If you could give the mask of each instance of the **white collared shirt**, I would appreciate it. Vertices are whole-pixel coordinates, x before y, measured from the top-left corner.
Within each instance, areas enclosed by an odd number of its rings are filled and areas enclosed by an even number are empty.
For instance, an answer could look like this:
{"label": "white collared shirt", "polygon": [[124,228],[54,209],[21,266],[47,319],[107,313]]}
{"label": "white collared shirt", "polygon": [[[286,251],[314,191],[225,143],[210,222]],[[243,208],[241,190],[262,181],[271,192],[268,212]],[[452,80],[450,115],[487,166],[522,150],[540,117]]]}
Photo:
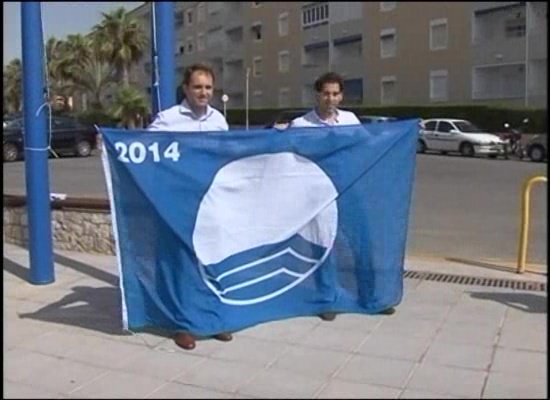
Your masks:
{"label": "white collared shirt", "polygon": [[148,126],[147,130],[156,131],[202,132],[203,131],[226,131],[229,129],[225,117],[217,110],[208,105],[205,114],[199,117],[195,115],[188,105],[187,101],[184,99],[182,103],[160,112],[156,115],[154,121]]}
{"label": "white collared shirt", "polygon": [[315,108],[309,112],[302,116],[294,119],[291,123],[290,127],[321,127],[325,126],[346,125],[357,125],[361,123],[357,117],[353,112],[337,109],[336,112],[336,118],[331,121],[323,120],[317,113]]}

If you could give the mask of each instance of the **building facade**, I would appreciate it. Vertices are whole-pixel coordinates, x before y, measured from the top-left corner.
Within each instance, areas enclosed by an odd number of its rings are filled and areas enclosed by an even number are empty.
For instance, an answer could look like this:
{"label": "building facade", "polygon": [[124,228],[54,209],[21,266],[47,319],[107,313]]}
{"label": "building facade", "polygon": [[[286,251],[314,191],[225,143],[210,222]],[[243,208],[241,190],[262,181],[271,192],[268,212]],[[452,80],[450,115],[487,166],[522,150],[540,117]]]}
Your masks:
{"label": "building facade", "polygon": [[[345,104],[353,105],[493,104],[515,106],[547,107],[547,101],[547,19],[546,2],[532,2],[177,2],[175,8],[175,59],[178,83],[186,66],[199,61],[209,63],[217,73],[213,105],[221,108],[221,97],[225,92],[229,97],[228,108],[245,108],[248,96],[249,108],[310,107],[314,101],[313,83],[318,76],[330,70],[340,73],[345,79]],[[131,73],[132,82],[150,93],[152,85],[150,49]],[[151,3],[146,3],[131,13],[143,23],[146,31],[150,33]]]}

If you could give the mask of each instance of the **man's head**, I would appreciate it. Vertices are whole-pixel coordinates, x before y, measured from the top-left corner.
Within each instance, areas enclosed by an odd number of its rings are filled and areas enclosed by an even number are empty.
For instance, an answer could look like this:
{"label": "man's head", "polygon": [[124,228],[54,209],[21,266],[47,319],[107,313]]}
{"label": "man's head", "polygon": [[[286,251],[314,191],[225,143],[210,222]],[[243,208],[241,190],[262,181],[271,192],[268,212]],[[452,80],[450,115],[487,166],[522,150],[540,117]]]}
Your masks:
{"label": "man's head", "polygon": [[213,69],[205,64],[198,63],[190,66],[184,71],[183,90],[187,101],[191,108],[201,109],[207,106],[213,95],[215,78]]}
{"label": "man's head", "polygon": [[317,79],[315,83],[315,87],[318,105],[321,112],[333,112],[343,100],[343,90],[344,82],[341,76],[333,72],[328,72]]}

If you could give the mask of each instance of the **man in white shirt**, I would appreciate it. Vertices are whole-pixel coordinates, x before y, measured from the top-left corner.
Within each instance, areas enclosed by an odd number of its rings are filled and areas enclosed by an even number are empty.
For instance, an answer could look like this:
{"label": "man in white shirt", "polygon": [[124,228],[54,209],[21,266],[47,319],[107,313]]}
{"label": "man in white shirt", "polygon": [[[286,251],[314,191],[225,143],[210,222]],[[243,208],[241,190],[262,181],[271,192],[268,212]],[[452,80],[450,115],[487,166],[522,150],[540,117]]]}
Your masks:
{"label": "man in white shirt", "polygon": [[[343,99],[344,80],[339,74],[332,72],[328,72],[317,79],[314,85],[316,92],[317,106],[303,116],[296,118],[291,122],[289,127],[319,127],[353,125],[360,125],[361,123],[357,117],[353,112],[337,109]],[[319,289],[329,297],[336,295],[333,289],[334,281],[337,279],[335,270],[320,270],[317,276],[317,282]],[[324,312],[319,315],[322,320],[331,321],[336,318],[336,313],[332,312]],[[381,311],[381,314],[391,315],[395,312],[394,307]]]}
{"label": "man in white shirt", "polygon": [[[172,131],[191,132],[214,131],[228,131],[228,125],[225,118],[220,112],[209,105],[213,95],[215,77],[213,70],[206,64],[194,64],[186,69],[184,74],[183,89],[185,97],[182,103],[158,113],[153,121],[147,129],[153,131]],[[189,332],[177,332],[174,337],[174,341],[178,346],[188,350],[195,348],[196,344],[195,338]],[[227,341],[232,340],[232,335],[228,333],[220,333],[212,336],[218,340]]]}
{"label": "man in white shirt", "polygon": [[302,116],[295,119],[291,122],[290,127],[316,127],[342,125],[357,125],[361,123],[357,117],[353,112],[337,109],[343,99],[343,92],[344,82],[342,77],[338,74],[332,72],[328,72],[317,79],[315,83],[317,106],[309,112]]}
{"label": "man in white shirt", "polygon": [[177,131],[188,132],[211,131],[228,131],[228,125],[224,116],[217,110],[211,107],[209,103],[213,95],[214,83],[214,75],[213,71],[209,66],[202,64],[196,64],[187,68],[184,74],[183,89],[185,94],[185,98],[181,104],[172,107],[158,113],[153,121],[147,129],[154,131]]}

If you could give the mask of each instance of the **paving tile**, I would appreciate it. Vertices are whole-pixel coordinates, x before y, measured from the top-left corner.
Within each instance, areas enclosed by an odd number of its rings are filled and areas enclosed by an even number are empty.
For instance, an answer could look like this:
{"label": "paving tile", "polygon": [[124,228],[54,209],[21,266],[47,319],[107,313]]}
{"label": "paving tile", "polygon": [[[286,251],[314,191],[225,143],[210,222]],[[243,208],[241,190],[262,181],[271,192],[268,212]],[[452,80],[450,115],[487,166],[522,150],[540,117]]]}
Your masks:
{"label": "paving tile", "polygon": [[174,380],[179,383],[197,386],[217,391],[230,393],[235,392],[237,388],[248,382],[262,370],[256,366],[240,362],[229,361],[210,359],[205,359],[204,361],[196,365],[192,368],[178,375]]}
{"label": "paving tile", "polygon": [[119,368],[130,359],[141,353],[149,350],[140,346],[132,345],[92,336],[82,336],[82,345],[78,346],[66,355],[67,358],[88,364],[102,367],[113,368]]}
{"label": "paving tile", "polygon": [[495,398],[502,399],[506,398],[513,399],[533,399],[537,398],[542,399],[547,399],[548,394],[547,387],[547,377],[538,377],[522,376],[512,373],[508,373],[490,372],[482,398]]}
{"label": "paving tile", "polygon": [[90,382],[105,373],[105,369],[67,360],[58,358],[52,363],[44,366],[31,375],[26,376],[21,382],[30,385],[46,389],[52,392],[66,394]]}
{"label": "paving tile", "polygon": [[295,344],[300,345],[321,348],[331,350],[350,352],[357,348],[368,336],[369,332],[350,330],[338,330],[326,328],[322,326],[318,326]]}
{"label": "paving tile", "polygon": [[547,373],[547,354],[541,352],[537,352],[521,350],[512,350],[500,348],[497,347],[493,363],[491,367],[491,372],[499,372],[511,374],[517,374],[518,376],[539,377],[544,377]]}
{"label": "paving tile", "polygon": [[30,341],[36,340],[40,341],[43,336],[56,331],[60,328],[56,326],[51,326],[51,324],[31,324],[12,319],[8,321],[4,320],[4,342],[10,350],[11,349],[23,346]]}
{"label": "paving tile", "polygon": [[443,304],[434,301],[435,304],[423,303],[417,303],[413,302],[405,304],[400,307],[400,313],[406,314],[410,318],[421,319],[434,320],[438,321],[444,319],[451,312],[452,306],[447,304]]}
{"label": "paving tile", "polygon": [[340,380],[354,382],[388,386],[396,388],[402,388],[406,382],[415,364],[409,361],[385,358],[365,356],[361,355],[353,355],[341,370],[337,373],[336,378]]}
{"label": "paving tile", "polygon": [[401,317],[394,318],[395,314],[389,318],[383,321],[376,330],[376,334],[405,334],[410,337],[432,339],[443,322],[434,320],[420,319],[416,319],[406,315]]}
{"label": "paving tile", "polygon": [[438,342],[461,344],[473,344],[481,346],[492,346],[496,344],[498,335],[500,328],[497,326],[478,325],[474,324],[454,323],[449,322],[443,324],[436,338]]}
{"label": "paving tile", "polygon": [[262,371],[249,382],[245,384],[238,389],[237,393],[262,398],[312,398],[315,393],[323,386],[324,382],[322,379],[317,379],[294,373],[273,368]]}
{"label": "paving tile", "polygon": [[374,385],[341,381],[339,380],[332,380],[320,393],[316,398],[325,398],[332,399],[339,398],[348,399],[352,398],[363,399],[397,399],[400,393],[400,389]]}
{"label": "paving tile", "polygon": [[363,344],[358,350],[359,354],[382,357],[400,359],[414,361],[419,361],[422,356],[427,350],[431,343],[432,339],[428,337],[410,337],[405,332],[398,334],[374,332]]}
{"label": "paving tile", "polygon": [[14,382],[21,382],[28,376],[32,376],[35,372],[43,369],[55,364],[56,358],[52,356],[42,354],[23,349],[16,348],[5,353],[4,354],[4,379],[13,381]]}
{"label": "paving tile", "polygon": [[147,399],[219,399],[225,399],[232,398],[230,394],[216,391],[200,387],[178,383],[169,383],[152,393],[146,396]]}
{"label": "paving tile", "polygon": [[277,360],[287,349],[288,345],[281,343],[274,343],[269,341],[261,340],[242,336],[244,337],[236,337],[230,342],[226,343],[217,351],[210,356],[219,359],[244,362],[248,362],[254,365],[261,366],[265,366]]}
{"label": "paving tile", "polygon": [[30,385],[13,382],[4,380],[3,385],[3,398],[10,399],[45,399],[62,398],[61,394],[45,390],[42,388]]}
{"label": "paving tile", "polygon": [[433,364],[421,363],[414,372],[405,389],[424,391],[431,393],[454,396],[472,398],[480,398],[482,389],[487,372],[482,371],[470,370]]}
{"label": "paving tile", "polygon": [[313,377],[313,378],[326,379],[330,378],[347,360],[350,356],[346,353],[327,350],[301,347],[302,346],[292,346],[280,359],[273,364],[272,368],[283,370]]}
{"label": "paving tile", "polygon": [[462,398],[455,395],[446,395],[438,393],[432,393],[424,391],[406,389],[400,396],[399,398],[404,399],[453,399]]}
{"label": "paving tile", "polygon": [[548,334],[547,330],[532,329],[530,328],[526,329],[526,327],[522,325],[514,328],[509,325],[505,325],[502,330],[498,343],[498,347],[503,347],[508,349],[525,350],[537,351],[546,353],[548,344],[547,342]]}
{"label": "paving tile", "polygon": [[320,322],[317,317],[299,317],[290,319],[259,324],[259,325],[240,331],[239,336],[251,337],[256,339],[260,339],[288,343],[295,343],[310,333]]}
{"label": "paving tile", "polygon": [[469,301],[466,303],[459,303],[450,312],[446,321],[448,323],[456,323],[480,325],[488,325],[492,327],[501,326],[504,320],[506,309],[505,307],[497,307],[497,308]]}
{"label": "paving tile", "polygon": [[[240,339],[240,335],[234,335],[233,341],[229,342],[222,342],[211,338],[205,339],[197,340],[196,347],[191,351],[193,355],[202,356],[210,356],[218,352],[226,346],[228,346],[238,339]],[[155,350],[162,350],[170,352],[182,353],[189,352],[188,350],[185,350],[177,346],[171,338],[167,340],[163,340],[162,342],[155,346]]]}
{"label": "paving tile", "polygon": [[484,347],[461,344],[449,343],[441,342],[436,339],[427,352],[423,362],[448,366],[483,370],[487,370],[491,362],[492,356],[494,351],[492,347]]}
{"label": "paving tile", "polygon": [[181,352],[169,352],[161,350],[148,350],[137,354],[137,356],[129,358],[126,362],[120,365],[121,370],[138,375],[142,375],[165,380],[170,380],[195,367],[199,364],[205,361],[205,358],[191,353]]}
{"label": "paving tile", "polygon": [[162,380],[148,377],[141,375],[130,374],[122,371],[111,371],[70,393],[71,396],[75,396],[79,398],[142,398],[163,386],[167,382]]}

